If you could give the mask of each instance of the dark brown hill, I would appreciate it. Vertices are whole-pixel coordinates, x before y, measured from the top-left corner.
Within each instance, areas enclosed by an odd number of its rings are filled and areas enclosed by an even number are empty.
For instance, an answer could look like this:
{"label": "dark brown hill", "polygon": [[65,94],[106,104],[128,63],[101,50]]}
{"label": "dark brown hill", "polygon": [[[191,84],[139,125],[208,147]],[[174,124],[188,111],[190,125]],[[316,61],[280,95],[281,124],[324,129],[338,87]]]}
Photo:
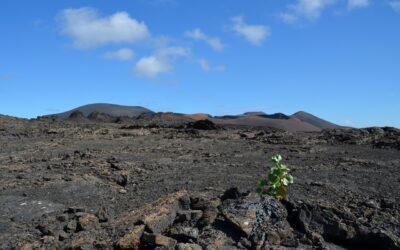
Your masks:
{"label": "dark brown hill", "polygon": [[101,103],[97,103],[95,104],[91,104],[78,107],[69,111],[52,115],[48,115],[62,119],[67,119],[74,111],[78,111],[82,112],[85,117],[87,117],[91,114],[96,112],[104,114],[115,117],[120,117],[124,116],[129,117],[137,117],[143,113],[152,113],[154,112],[144,107],[138,106],[127,106],[111,104]]}

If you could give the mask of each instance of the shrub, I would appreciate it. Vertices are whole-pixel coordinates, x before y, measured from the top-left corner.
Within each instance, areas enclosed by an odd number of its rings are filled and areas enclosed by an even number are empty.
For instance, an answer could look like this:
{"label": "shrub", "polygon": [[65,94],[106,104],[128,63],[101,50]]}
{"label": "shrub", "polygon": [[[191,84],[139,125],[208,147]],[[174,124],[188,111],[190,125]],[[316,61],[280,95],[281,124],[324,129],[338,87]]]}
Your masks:
{"label": "shrub", "polygon": [[276,164],[270,170],[270,172],[266,178],[258,181],[258,187],[257,191],[261,194],[268,194],[274,197],[278,200],[282,200],[286,198],[288,194],[288,186],[293,183],[293,177],[289,173],[289,168],[285,165],[281,163],[282,158],[279,154],[272,157],[272,161]]}

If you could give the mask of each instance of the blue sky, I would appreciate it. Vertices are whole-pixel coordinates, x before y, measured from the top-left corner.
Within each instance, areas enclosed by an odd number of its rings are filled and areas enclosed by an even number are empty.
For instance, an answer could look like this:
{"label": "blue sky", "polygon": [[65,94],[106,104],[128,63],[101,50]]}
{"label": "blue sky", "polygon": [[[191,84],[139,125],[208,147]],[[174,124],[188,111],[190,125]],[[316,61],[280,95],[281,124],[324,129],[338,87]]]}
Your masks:
{"label": "blue sky", "polygon": [[372,126],[400,126],[400,0],[293,0],[289,1],[249,0],[193,1],[175,0],[85,1],[31,1],[12,0],[0,2],[0,113],[21,117],[29,117],[64,111],[85,104],[99,102],[144,106],[156,111],[170,111],[186,113],[237,114],[248,111],[281,112],[289,114],[302,110],[339,124],[361,127]]}

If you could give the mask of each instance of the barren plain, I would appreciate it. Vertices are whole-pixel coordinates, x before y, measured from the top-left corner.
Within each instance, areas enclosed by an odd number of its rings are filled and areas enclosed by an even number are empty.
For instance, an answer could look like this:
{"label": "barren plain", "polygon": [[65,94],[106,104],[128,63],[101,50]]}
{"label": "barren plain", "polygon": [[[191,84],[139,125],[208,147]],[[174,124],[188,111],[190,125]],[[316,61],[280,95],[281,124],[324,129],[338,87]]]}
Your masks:
{"label": "barren plain", "polygon": [[[60,122],[49,119],[29,120],[0,116],[0,249],[400,249],[400,130],[394,128],[334,129],[317,132],[289,132],[275,129],[242,127],[134,126],[127,124],[64,121]],[[281,203],[269,197],[261,198],[253,193],[257,186],[257,180],[265,176],[271,166],[270,157],[281,153],[294,178],[294,184],[290,187],[288,200]]]}

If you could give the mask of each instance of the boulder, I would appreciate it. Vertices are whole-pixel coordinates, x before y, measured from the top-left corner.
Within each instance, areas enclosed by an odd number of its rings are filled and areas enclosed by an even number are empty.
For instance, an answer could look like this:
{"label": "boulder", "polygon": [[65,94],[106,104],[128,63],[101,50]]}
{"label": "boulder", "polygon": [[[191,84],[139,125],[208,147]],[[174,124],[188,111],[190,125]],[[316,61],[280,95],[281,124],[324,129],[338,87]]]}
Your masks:
{"label": "boulder", "polygon": [[198,238],[199,234],[199,229],[197,228],[192,227],[188,227],[181,225],[177,225],[169,229],[167,233],[169,236],[180,241],[181,242],[192,242],[196,240]]}
{"label": "boulder", "polygon": [[356,246],[361,249],[400,249],[400,237],[394,235],[387,232],[382,228],[374,227],[367,223],[363,224],[359,218],[346,209],[335,204],[311,204],[302,202],[300,203],[289,203],[289,219],[294,227],[298,230],[308,235],[312,235],[311,241],[315,242],[315,238],[321,238],[320,243],[324,240],[340,245],[347,246]]}
{"label": "boulder", "polygon": [[137,210],[134,210],[125,214],[120,217],[116,223],[117,225],[131,227],[139,223],[145,225],[147,230],[148,231],[155,234],[160,234],[173,224],[178,212],[190,209],[190,199],[188,193],[184,190],[169,195],[154,202],[154,203],[144,206]]}
{"label": "boulder", "polygon": [[274,245],[280,245],[282,241],[293,242],[291,245],[297,246],[294,242],[294,236],[291,227],[287,221],[287,212],[284,206],[275,199],[269,196],[260,197],[260,195],[255,193],[251,193],[236,199],[228,199],[224,201],[220,208],[221,213],[227,222],[244,236],[252,241],[254,245],[258,244],[265,241],[265,244]]}
{"label": "boulder", "polygon": [[201,219],[203,215],[203,211],[201,210],[185,210],[177,213],[177,221],[180,222],[188,222],[191,224],[195,224]]}
{"label": "boulder", "polygon": [[98,219],[94,214],[84,213],[78,219],[78,229],[82,231],[84,231],[98,228],[99,224],[99,220]]}
{"label": "boulder", "polygon": [[175,239],[165,236],[158,234],[152,234],[144,233],[142,237],[142,242],[145,246],[150,247],[162,247],[166,249],[174,249],[177,243],[177,242]]}
{"label": "boulder", "polygon": [[126,234],[118,241],[116,245],[119,249],[124,250],[138,250],[140,247],[141,238],[145,229],[145,226],[143,225],[138,225],[140,226],[135,226],[130,232]]}

